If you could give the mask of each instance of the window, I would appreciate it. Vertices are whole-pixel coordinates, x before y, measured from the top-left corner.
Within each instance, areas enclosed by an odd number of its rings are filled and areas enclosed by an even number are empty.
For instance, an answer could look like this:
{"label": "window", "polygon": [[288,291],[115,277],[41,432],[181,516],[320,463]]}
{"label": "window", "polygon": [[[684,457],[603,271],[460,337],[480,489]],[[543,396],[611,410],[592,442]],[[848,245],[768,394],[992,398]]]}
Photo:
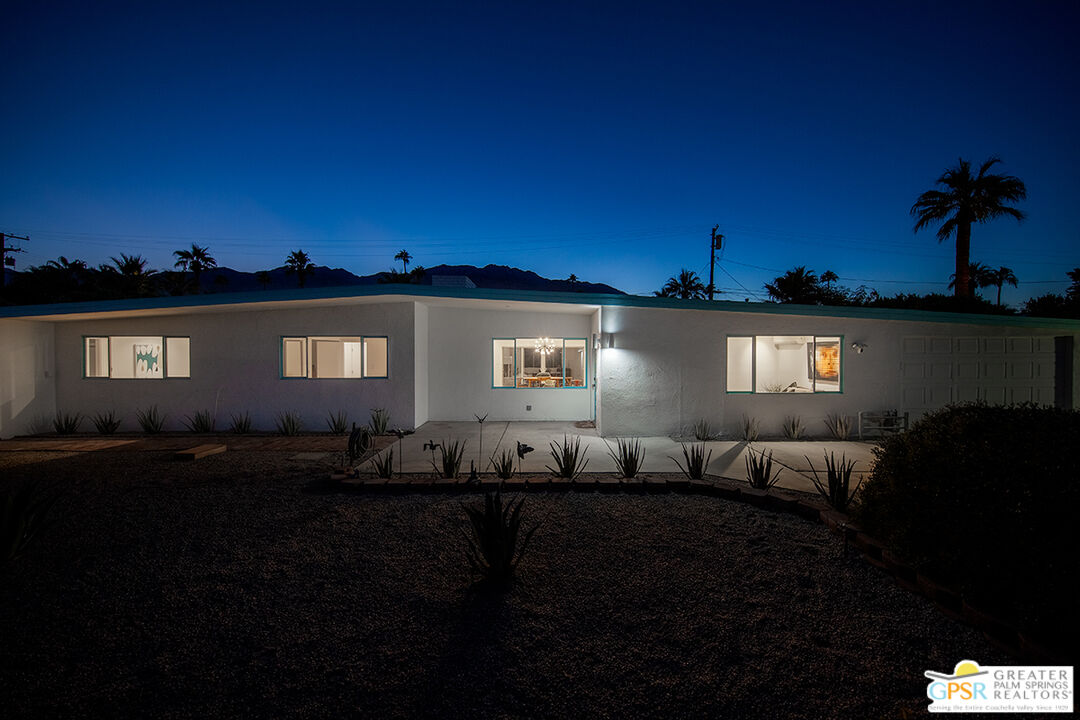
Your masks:
{"label": "window", "polygon": [[493,338],[493,388],[587,388],[587,346],[585,338],[522,337],[518,338]]}
{"label": "window", "polygon": [[112,336],[108,337],[84,337],[84,378],[141,379],[190,378],[190,339],[185,337],[142,336]]}
{"label": "window", "polygon": [[841,391],[842,361],[840,336],[772,336],[732,337],[727,338],[727,392],[780,393],[817,393]]}
{"label": "window", "polygon": [[355,379],[364,378],[388,378],[388,338],[376,336],[313,336],[309,337],[283,337],[281,349],[282,377],[322,379],[339,378]]}

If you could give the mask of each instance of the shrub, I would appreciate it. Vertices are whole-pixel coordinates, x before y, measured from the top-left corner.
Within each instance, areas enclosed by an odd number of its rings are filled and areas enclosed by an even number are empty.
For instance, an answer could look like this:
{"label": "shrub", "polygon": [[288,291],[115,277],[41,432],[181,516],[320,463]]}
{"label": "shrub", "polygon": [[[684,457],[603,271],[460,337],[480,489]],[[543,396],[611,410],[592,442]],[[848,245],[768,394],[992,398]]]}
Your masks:
{"label": "shrub", "polygon": [[746,464],[747,481],[753,489],[767,491],[777,483],[782,470],[778,468],[774,476],[772,472],[773,450],[758,454],[751,449],[747,451]]}
{"label": "shrub", "polygon": [[106,435],[114,434],[120,427],[121,421],[113,410],[97,413],[92,417],[92,421],[99,434]]}
{"label": "shrub", "polygon": [[496,476],[503,480],[508,480],[512,478],[514,473],[514,463],[515,453],[508,448],[504,448],[498,457],[492,456],[491,460]]}
{"label": "shrub", "polygon": [[676,458],[670,457],[676,463],[681,471],[690,479],[695,480],[700,480],[704,478],[711,460],[711,449],[706,455],[706,447],[704,443],[690,444],[689,451],[685,442],[681,447],[686,464],[685,468]]}
{"label": "shrub", "polygon": [[783,428],[784,435],[789,439],[798,440],[804,436],[805,432],[805,426],[800,415],[785,417]]}
{"label": "shrub", "polygon": [[66,435],[76,433],[84,417],[79,413],[69,413],[57,411],[52,422],[54,431],[59,435]]}
{"label": "shrub", "polygon": [[378,455],[371,460],[372,467],[377,477],[386,479],[390,479],[393,475],[393,449],[391,446],[386,453],[380,456]]}
{"label": "shrub", "polygon": [[285,436],[294,436],[299,434],[302,429],[302,421],[301,416],[298,412],[290,411],[284,411],[277,414],[275,418],[275,424],[278,434]]}
{"label": "shrub", "polygon": [[55,496],[44,496],[39,491],[37,481],[27,481],[16,487],[7,488],[0,502],[0,560],[6,563],[21,557],[33,541],[47,524],[47,516],[56,500]]}
{"label": "shrub", "polygon": [[350,431],[346,411],[338,411],[337,413],[329,412],[326,421],[329,431],[335,435],[342,435]]}
{"label": "shrub", "polygon": [[484,503],[482,507],[463,506],[469,522],[471,533],[465,533],[468,542],[467,557],[471,568],[485,579],[499,584],[510,581],[538,525],[534,525],[524,536],[519,546],[518,540],[522,524],[523,497],[516,502],[503,505],[500,492],[494,493],[485,493]]}
{"label": "shrub", "polygon": [[742,439],[748,442],[756,442],[760,434],[760,424],[758,419],[744,415],[742,419]]}
{"label": "shrub", "polygon": [[1080,456],[1076,452],[1076,438],[1080,437],[1080,412],[1027,405],[1005,407],[976,404],[952,405],[921,418],[905,433],[884,438],[874,452],[877,460],[862,490],[856,516],[865,529],[892,549],[901,559],[932,576],[956,586],[983,605],[994,605],[1025,628],[1063,641],[1065,647],[1076,647],[1080,637],[1074,594],[1063,590],[1062,580],[1075,574],[1075,514],[1080,498]]}
{"label": "shrub", "polygon": [[237,434],[246,434],[251,432],[252,426],[252,420],[249,412],[245,411],[231,415],[231,421],[230,432]]}
{"label": "shrub", "polygon": [[715,437],[711,424],[707,419],[702,418],[695,422],[693,432],[695,439],[699,441],[708,441],[714,439]]}
{"label": "shrub", "polygon": [[824,422],[830,434],[834,439],[841,440],[846,440],[849,438],[853,424],[851,417],[843,414],[831,414],[826,416]]}
{"label": "shrub", "polygon": [[572,443],[565,434],[561,446],[553,442],[550,443],[550,451],[556,465],[555,469],[548,465],[544,466],[557,477],[573,480],[584,471],[588,461],[580,450],[580,437],[576,437]]}
{"label": "shrub", "polygon": [[617,451],[609,450],[609,454],[612,458],[620,475],[625,478],[634,478],[640,470],[644,460],[645,452],[638,439],[629,440],[617,438]]}
{"label": "shrub", "polygon": [[145,410],[136,410],[137,421],[145,434],[157,434],[162,431],[166,417],[164,414],[159,413],[156,404]]}
{"label": "shrub", "polygon": [[385,435],[389,426],[390,415],[388,411],[382,408],[377,408],[371,411],[370,425],[373,435]]}
{"label": "shrub", "polygon": [[435,471],[443,478],[453,479],[458,477],[462,461],[466,442],[455,441],[451,443],[445,439],[439,447],[440,457],[440,464],[432,463]]}
{"label": "shrub", "polygon": [[367,427],[357,427],[354,422],[348,442],[347,454],[349,459],[350,465],[356,463],[368,453],[373,446],[373,437],[370,431]]}
{"label": "shrub", "polygon": [[182,421],[189,430],[194,433],[213,433],[216,425],[216,419],[213,413],[207,409],[203,411],[197,411],[191,415],[185,417]]}
{"label": "shrub", "polygon": [[852,472],[855,465],[855,460],[847,461],[844,454],[838,464],[833,453],[825,455],[826,471],[827,475],[825,484],[820,480],[817,472],[809,458],[805,456],[813,474],[812,482],[819,493],[831,507],[841,512],[846,512],[862,484],[861,479],[853,491],[850,486]]}

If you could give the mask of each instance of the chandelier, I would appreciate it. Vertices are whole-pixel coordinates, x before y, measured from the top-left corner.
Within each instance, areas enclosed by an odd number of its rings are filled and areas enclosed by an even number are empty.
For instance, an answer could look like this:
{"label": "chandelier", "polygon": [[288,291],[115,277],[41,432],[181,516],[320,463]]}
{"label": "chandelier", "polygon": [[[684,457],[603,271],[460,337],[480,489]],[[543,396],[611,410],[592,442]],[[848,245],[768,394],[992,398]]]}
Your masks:
{"label": "chandelier", "polygon": [[535,342],[535,347],[536,351],[543,355],[548,355],[555,351],[557,347],[555,343],[551,338],[544,337],[542,338],[537,338]]}

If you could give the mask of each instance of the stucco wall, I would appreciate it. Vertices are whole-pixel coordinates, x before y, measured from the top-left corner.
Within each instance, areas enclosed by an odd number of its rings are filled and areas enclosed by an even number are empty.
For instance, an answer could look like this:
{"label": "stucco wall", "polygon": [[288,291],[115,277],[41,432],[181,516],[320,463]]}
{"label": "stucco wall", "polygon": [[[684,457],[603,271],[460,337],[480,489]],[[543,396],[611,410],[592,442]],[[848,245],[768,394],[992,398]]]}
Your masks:
{"label": "stucco wall", "polygon": [[[53,360],[54,329],[51,323],[16,320],[0,320],[0,439],[47,428],[56,411],[56,395],[55,372]],[[43,423],[46,427],[38,428]]]}
{"label": "stucco wall", "polygon": [[427,306],[421,303],[414,303],[414,330],[413,334],[414,350],[414,373],[415,383],[414,392],[415,414],[415,427],[418,427],[429,420],[429,382],[428,345],[429,323],[429,310]]}
{"label": "stucco wall", "polygon": [[[954,349],[956,337],[997,338],[1050,338],[1064,333],[1058,330],[997,326],[688,310],[604,307],[603,330],[614,335],[614,347],[601,350],[602,379],[599,401],[603,435],[686,434],[697,419],[707,419],[716,427],[738,437],[743,415],[759,419],[763,433],[780,435],[784,416],[800,415],[810,434],[824,435],[823,419],[830,413],[857,415],[860,410],[907,409],[915,416],[959,397],[955,377],[935,378],[934,385],[945,392],[916,404],[903,387],[905,351],[916,345],[910,338],[939,338]],[[726,392],[726,337],[730,335],[843,335],[843,392],[838,394],[730,394]],[[1007,402],[1012,400],[1010,387],[1032,385],[1024,377],[993,382],[1006,388]],[[1041,357],[1030,353],[1017,356],[1022,361],[1007,365],[1013,358],[995,358],[1010,368]],[[1023,341],[992,343],[1004,347],[1027,347]],[[867,346],[862,355],[851,351],[853,341]],[[1031,344],[1033,348],[1052,347],[1052,342]],[[906,353],[908,376],[913,355]],[[956,373],[954,362],[944,373]]]}
{"label": "stucco wall", "polygon": [[[344,409],[352,421],[367,422],[371,408],[383,407],[391,411],[390,425],[412,427],[415,421],[414,303],[398,302],[301,309],[241,310],[201,314],[63,322],[56,325],[56,391],[63,410],[87,413],[113,409],[124,417],[123,429],[137,429],[135,411],[155,404],[169,416],[165,429],[183,429],[182,418],[198,410],[216,410],[219,427],[228,428],[231,412],[250,411],[256,429],[272,430],[277,412],[300,411],[306,429],[325,430],[327,413]],[[138,380],[88,379],[82,377],[82,337],[86,335],[190,335],[191,379]],[[386,335],[389,339],[389,377],[385,379],[281,379],[280,374],[280,336],[325,336]]]}
{"label": "stucco wall", "polygon": [[583,420],[592,418],[592,394],[591,383],[595,353],[587,341],[589,360],[587,388],[556,389],[492,388],[493,363],[492,338],[534,336],[591,338],[591,314],[573,314],[554,312],[505,311],[433,306],[429,310],[429,411],[431,420],[474,420],[474,414],[488,414],[490,420]]}

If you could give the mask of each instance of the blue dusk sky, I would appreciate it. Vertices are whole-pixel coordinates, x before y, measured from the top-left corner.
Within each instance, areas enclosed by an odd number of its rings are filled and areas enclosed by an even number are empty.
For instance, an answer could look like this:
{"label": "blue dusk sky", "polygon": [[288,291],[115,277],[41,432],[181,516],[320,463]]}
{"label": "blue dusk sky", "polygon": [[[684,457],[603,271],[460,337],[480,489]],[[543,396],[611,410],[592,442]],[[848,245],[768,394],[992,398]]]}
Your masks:
{"label": "blue dusk sky", "polygon": [[141,253],[160,269],[172,267],[172,251],[194,242],[209,246],[219,264],[250,271],[280,266],[289,250],[304,248],[316,263],[367,274],[392,267],[394,253],[407,248],[417,265],[505,263],[555,278],[577,277],[648,295],[683,266],[708,278],[708,231],[716,223],[727,238],[716,275],[723,299],[763,298],[762,283],[795,265],[836,272],[847,286],[870,285],[883,293],[944,291],[953,267],[953,243],[938,244],[932,230],[913,235],[910,205],[960,155],[977,163],[994,154],[1028,185],[1027,221],[999,220],[973,230],[972,259],[1014,269],[1022,284],[1003,293],[1008,303],[1067,287],[1066,272],[1080,264],[1079,3],[1071,2],[589,3],[317,3],[71,2],[7,0],[0,10],[2,109],[0,127],[0,231],[30,235],[19,269],[63,255],[96,264],[121,253]]}

